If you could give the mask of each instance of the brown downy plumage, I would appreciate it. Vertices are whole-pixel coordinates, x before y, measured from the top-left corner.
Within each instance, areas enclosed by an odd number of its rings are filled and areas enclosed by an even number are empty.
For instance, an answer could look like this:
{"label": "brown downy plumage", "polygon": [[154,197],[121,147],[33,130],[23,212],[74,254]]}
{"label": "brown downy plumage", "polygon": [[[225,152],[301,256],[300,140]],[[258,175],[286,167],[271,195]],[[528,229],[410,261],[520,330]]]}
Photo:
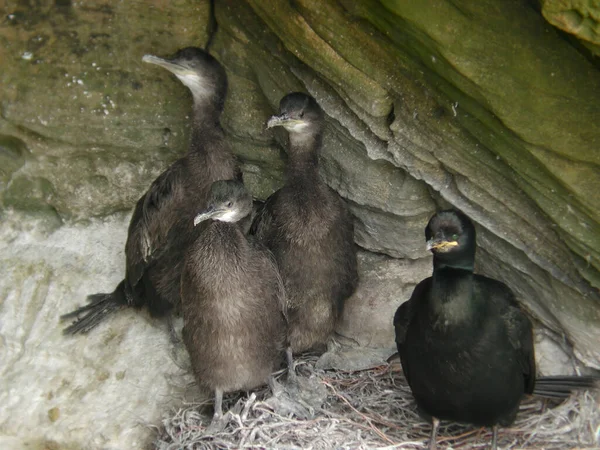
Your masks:
{"label": "brown downy plumage", "polygon": [[268,127],[283,126],[289,134],[288,162],[285,185],[268,199],[257,215],[251,229],[252,233],[272,251],[276,259],[286,290],[288,300],[289,338],[292,352],[301,352],[326,343],[332,334],[342,313],[345,300],[354,292],[358,281],[356,254],[353,238],[353,219],[340,197],[320,179],[318,171],[318,152],[321,148],[324,123],[324,114],[314,98],[302,93],[291,93],[281,100],[279,114],[269,120]]}
{"label": "brown downy plumage", "polygon": [[195,217],[194,224],[206,223],[196,234],[196,238],[186,253],[181,282],[181,299],[184,322],[183,339],[190,356],[193,370],[199,385],[215,393],[215,420],[222,416],[221,401],[224,392],[253,389],[267,382],[271,373],[279,368],[284,359],[286,337],[285,294],[275,263],[269,251],[252,237],[246,237],[237,222],[249,214],[252,208],[252,198],[239,181],[217,181],[212,186],[207,209]]}
{"label": "brown downy plumage", "polygon": [[190,47],[180,50],[171,59],[164,59],[149,55],[144,56],[143,61],[161,66],[176,75],[178,79],[190,89],[194,99],[190,147],[188,153],[174,163],[157,178],[137,203],[130,222],[125,250],[126,258],[126,276],[112,293],[89,295],[89,304],[63,316],[62,319],[79,318],[64,330],[65,334],[86,333],[110,314],[127,306],[141,307],[146,305],[153,316],[161,316],[178,305],[182,255],[192,236],[193,218],[198,209],[205,206],[210,185],[216,180],[229,179],[239,176],[236,160],[226,141],[219,121],[227,91],[227,79],[223,67],[211,56],[202,50]]}

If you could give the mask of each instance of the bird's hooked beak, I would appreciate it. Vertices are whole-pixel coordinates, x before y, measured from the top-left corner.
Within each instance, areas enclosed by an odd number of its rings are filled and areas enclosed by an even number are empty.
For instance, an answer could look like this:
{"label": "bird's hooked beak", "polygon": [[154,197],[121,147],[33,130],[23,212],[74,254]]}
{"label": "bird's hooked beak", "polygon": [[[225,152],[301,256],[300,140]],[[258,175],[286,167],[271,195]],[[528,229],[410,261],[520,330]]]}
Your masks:
{"label": "bird's hooked beak", "polygon": [[432,250],[436,250],[438,252],[446,252],[450,250],[450,249],[459,245],[457,241],[450,241],[443,239],[439,239],[433,238],[426,242],[428,251]]}
{"label": "bird's hooked beak", "polygon": [[302,120],[294,119],[290,118],[286,113],[279,115],[275,115],[269,118],[267,125],[267,129],[272,128],[278,126],[284,126],[288,128],[304,123]]}
{"label": "bird's hooked beak", "polygon": [[213,206],[209,206],[207,209],[201,212],[197,215],[195,216],[194,221],[194,226],[196,226],[200,223],[207,220],[212,218],[220,213],[221,211],[217,209]]}
{"label": "bird's hooked beak", "polygon": [[167,59],[162,58],[149,54],[145,54],[142,59],[143,62],[157,65],[166,69],[178,77],[182,77],[185,78],[191,76],[196,76],[197,78],[197,73],[191,69],[187,67]]}

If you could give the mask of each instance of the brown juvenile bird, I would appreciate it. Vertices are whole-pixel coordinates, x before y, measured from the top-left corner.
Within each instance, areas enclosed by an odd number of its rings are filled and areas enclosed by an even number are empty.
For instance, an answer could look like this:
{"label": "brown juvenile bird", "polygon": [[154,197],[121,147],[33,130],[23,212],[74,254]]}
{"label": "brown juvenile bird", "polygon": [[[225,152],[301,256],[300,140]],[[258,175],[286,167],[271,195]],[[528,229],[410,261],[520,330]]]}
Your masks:
{"label": "brown juvenile bird", "polygon": [[342,313],[345,300],[354,292],[358,281],[356,253],[353,238],[353,219],[340,197],[320,179],[318,168],[318,153],[321,147],[325,115],[313,97],[302,93],[292,93],[285,96],[280,103],[279,114],[268,119],[268,127],[282,126],[289,132],[289,146],[285,185],[267,199],[254,221],[251,232],[272,251],[276,259],[285,287],[288,300],[289,338],[292,353],[301,352],[327,342],[333,332]]}
{"label": "brown juvenile bird", "polygon": [[252,211],[252,198],[240,181],[216,181],[211,187],[207,208],[195,217],[194,226],[206,221],[204,228],[197,231],[195,240],[187,252],[181,277],[181,299],[184,322],[183,337],[198,384],[213,391],[215,395],[214,422],[222,416],[222,396],[224,392],[253,389],[269,381],[271,373],[279,368],[284,359],[286,338],[285,301],[284,289],[271,253],[251,236],[246,238],[238,223]]}
{"label": "brown juvenile bird", "polygon": [[498,425],[508,426],[514,421],[521,401],[525,394],[562,398],[568,396],[572,390],[596,387],[598,379],[591,377],[536,377],[536,369],[531,322],[519,307],[510,289],[502,282],[473,273],[476,247],[476,237],[474,225],[461,211],[447,210],[435,214],[430,220],[425,230],[427,249],[433,251],[433,275],[420,282],[415,288],[410,299],[399,307],[394,318],[396,341],[404,373],[421,413],[433,422],[430,449],[435,448],[436,434],[440,419],[493,427],[492,449],[496,449]]}
{"label": "brown juvenile bird", "polygon": [[62,319],[79,318],[64,330],[65,334],[86,333],[110,314],[125,307],[147,307],[153,316],[164,315],[179,304],[179,294],[181,267],[184,251],[191,241],[193,218],[198,209],[205,206],[211,184],[217,180],[230,179],[240,175],[236,160],[227,143],[219,121],[227,91],[227,79],[225,71],[218,61],[201,49],[191,47],[180,50],[169,60],[150,55],[144,56],[143,61],[161,66],[176,75],[179,80],[190,89],[193,97],[193,109],[191,139],[188,153],[165,170],[153,183],[137,203],[130,222],[125,250],[126,260],[126,275],[114,292],[88,295],[89,304],[62,316]]}

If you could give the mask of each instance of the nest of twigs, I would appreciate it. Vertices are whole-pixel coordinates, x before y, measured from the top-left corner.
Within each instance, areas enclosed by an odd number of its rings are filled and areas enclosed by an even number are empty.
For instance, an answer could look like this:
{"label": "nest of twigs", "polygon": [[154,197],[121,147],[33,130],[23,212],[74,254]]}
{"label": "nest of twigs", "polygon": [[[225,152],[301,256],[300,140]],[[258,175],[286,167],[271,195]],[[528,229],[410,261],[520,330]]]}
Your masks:
{"label": "nest of twigs", "polygon": [[[211,418],[211,403],[186,405],[164,420],[154,443],[159,450],[233,448],[322,449],[428,448],[431,427],[417,413],[412,395],[403,375],[399,362],[359,372],[323,371],[314,369],[315,357],[304,357],[299,360],[298,371],[302,389],[316,391],[311,395],[300,394],[300,415],[290,411],[278,397],[296,398],[286,391],[274,397],[268,388],[249,394],[230,395],[224,401],[224,411],[228,411],[226,425],[217,431],[208,428]],[[498,440],[499,449],[539,449],[598,448],[600,443],[600,415],[597,398],[594,393],[580,391],[564,402],[531,397],[523,401],[516,422],[509,428],[500,428]],[[491,429],[442,422],[438,432],[438,448],[466,449],[477,448],[489,448],[491,441]]]}

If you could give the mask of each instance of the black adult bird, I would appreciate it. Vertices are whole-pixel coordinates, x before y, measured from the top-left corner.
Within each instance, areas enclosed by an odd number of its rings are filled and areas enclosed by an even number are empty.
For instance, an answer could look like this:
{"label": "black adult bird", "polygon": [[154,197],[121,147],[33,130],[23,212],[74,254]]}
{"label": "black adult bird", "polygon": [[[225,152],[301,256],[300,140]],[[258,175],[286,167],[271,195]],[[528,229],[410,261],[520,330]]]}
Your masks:
{"label": "black adult bird", "polygon": [[188,153],[174,163],[157,178],[137,203],[130,222],[125,250],[126,260],[126,276],[112,293],[95,294],[88,297],[89,304],[62,316],[62,320],[84,315],[64,330],[65,334],[86,333],[110,314],[126,306],[142,307],[146,305],[153,316],[162,316],[178,304],[182,255],[192,235],[194,213],[206,204],[208,192],[212,183],[217,180],[230,179],[240,175],[235,158],[225,140],[224,133],[219,122],[227,91],[227,79],[225,71],[218,61],[201,49],[190,47],[179,51],[169,60],[146,54],[142,61],[161,66],[176,75],[179,80],[190,89],[193,97],[193,113],[190,145]]}
{"label": "black adult bird", "polygon": [[356,255],[353,239],[353,220],[341,198],[321,180],[318,171],[318,152],[321,148],[324,123],[324,114],[314,98],[302,93],[290,93],[280,101],[279,115],[270,117],[267,127],[283,126],[289,133],[288,161],[285,186],[269,197],[255,219],[251,231],[274,253],[285,287],[288,300],[289,338],[292,352],[301,352],[327,342],[334,330],[338,319],[341,315],[345,301],[354,291],[358,281]]}
{"label": "black adult bird", "polygon": [[399,307],[394,318],[396,341],[404,373],[421,413],[432,420],[433,426],[430,448],[435,448],[436,434],[440,419],[493,427],[492,447],[496,449],[498,425],[506,426],[514,422],[523,394],[534,394],[552,397],[567,397],[573,389],[594,387],[598,381],[591,377],[536,377],[536,370],[531,322],[519,307],[510,289],[501,282],[473,273],[476,247],[475,228],[469,219],[460,211],[449,210],[436,213],[430,220],[425,230],[427,248],[433,252],[433,275],[416,286],[410,299]]}
{"label": "black adult bird", "polygon": [[207,209],[194,218],[194,225],[207,221],[207,225],[197,233],[196,239],[187,252],[181,278],[181,298],[184,323],[183,336],[198,384],[215,392],[215,414],[213,420],[222,417],[221,401],[224,392],[252,389],[267,382],[272,372],[278,369],[284,358],[286,337],[285,304],[285,292],[274,260],[269,250],[251,236],[247,238],[237,223],[252,211],[252,198],[240,181],[216,181],[212,186]]}

